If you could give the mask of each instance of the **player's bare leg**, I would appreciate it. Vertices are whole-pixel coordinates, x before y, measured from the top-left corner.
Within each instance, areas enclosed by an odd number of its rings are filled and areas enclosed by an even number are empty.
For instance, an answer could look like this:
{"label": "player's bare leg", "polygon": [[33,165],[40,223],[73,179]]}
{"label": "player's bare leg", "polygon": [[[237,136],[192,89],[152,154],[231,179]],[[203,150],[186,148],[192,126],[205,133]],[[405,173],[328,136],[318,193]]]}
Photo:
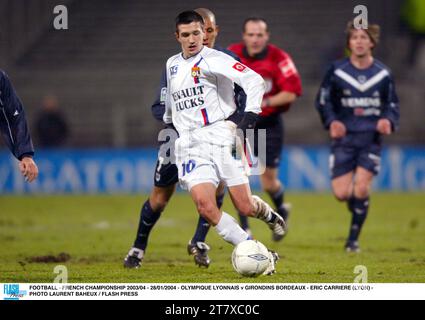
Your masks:
{"label": "player's bare leg", "polygon": [[170,185],[172,186],[162,187],[158,187],[154,186],[150,195],[149,200],[151,206],[154,211],[161,212],[164,210],[175,191],[176,189],[176,185]]}
{"label": "player's bare leg", "polygon": [[354,195],[356,198],[363,199],[369,197],[370,192],[373,179],[374,176],[373,173],[361,167],[357,167],[355,176],[354,191]]}
{"label": "player's bare leg", "polygon": [[346,242],[345,248],[347,252],[360,252],[358,241],[361,229],[367,217],[369,205],[369,195],[370,189],[373,179],[373,173],[361,167],[357,167],[355,171],[336,178],[332,180],[332,185],[333,191],[337,199],[341,201],[346,201],[349,209],[352,215],[352,219],[348,238]]}
{"label": "player's bare leg", "polygon": [[176,188],[175,184],[165,187],[155,187],[153,188],[149,198],[142,206],[136,239],[132,247],[124,260],[124,267],[129,268],[139,268],[143,259],[146,249],[150,232],[160,217],[162,212],[166,207]]}
{"label": "player's bare leg", "polygon": [[333,179],[331,183],[332,185],[332,189],[335,196],[339,201],[347,201],[352,197],[353,193],[353,182],[354,172],[350,172],[348,173]]}
{"label": "player's bare leg", "polygon": [[278,169],[276,168],[266,168],[264,172],[260,177],[261,185],[262,183],[262,188],[267,192],[274,192],[278,190],[281,186],[281,184],[279,180],[278,179]]}
{"label": "player's bare leg", "polygon": [[286,230],[286,225],[284,220],[278,213],[274,212],[270,206],[267,203],[257,196],[253,196],[250,189],[249,184],[243,184],[241,185],[233,186],[228,188],[233,203],[237,210],[242,214],[246,216],[255,217],[267,223],[272,231],[277,234],[283,236]]}
{"label": "player's bare leg", "polygon": [[[267,192],[272,200],[276,210],[282,217],[287,224],[288,222],[290,208],[290,204],[286,204],[284,201],[284,188],[282,184],[278,178],[278,169],[276,168],[267,167],[264,172],[260,177],[260,179],[263,190]],[[275,241],[280,241],[283,237],[274,233],[272,239]]]}
{"label": "player's bare leg", "polygon": [[216,187],[210,183],[201,183],[191,188],[190,192],[199,214],[208,221],[211,225],[215,226],[218,224],[221,217],[221,213],[217,206],[215,202]]}
{"label": "player's bare leg", "polygon": [[235,245],[236,245],[243,241],[247,240],[249,236],[230,215],[225,212],[220,211],[217,206],[215,197],[216,191],[216,187],[211,183],[202,183],[192,187],[190,192],[199,214],[207,220],[216,230],[219,235],[226,241]]}
{"label": "player's bare leg", "polygon": [[232,202],[237,209],[242,215],[251,217],[255,217],[255,207],[254,202],[252,198],[252,195],[249,184],[241,184],[243,185],[233,186],[228,188],[229,192]]}

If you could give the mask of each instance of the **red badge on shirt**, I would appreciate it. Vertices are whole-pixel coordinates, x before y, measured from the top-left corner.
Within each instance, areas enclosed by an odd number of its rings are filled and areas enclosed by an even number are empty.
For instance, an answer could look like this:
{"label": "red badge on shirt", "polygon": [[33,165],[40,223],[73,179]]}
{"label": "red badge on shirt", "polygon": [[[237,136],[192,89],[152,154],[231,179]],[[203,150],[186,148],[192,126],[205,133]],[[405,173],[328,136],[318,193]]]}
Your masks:
{"label": "red badge on shirt", "polygon": [[288,78],[298,73],[298,72],[293,62],[290,58],[287,58],[279,63],[279,68],[280,68],[282,73],[284,76],[284,77]]}
{"label": "red badge on shirt", "polygon": [[248,71],[247,67],[242,64],[238,62],[234,64],[233,67],[236,70],[240,72],[246,72]]}

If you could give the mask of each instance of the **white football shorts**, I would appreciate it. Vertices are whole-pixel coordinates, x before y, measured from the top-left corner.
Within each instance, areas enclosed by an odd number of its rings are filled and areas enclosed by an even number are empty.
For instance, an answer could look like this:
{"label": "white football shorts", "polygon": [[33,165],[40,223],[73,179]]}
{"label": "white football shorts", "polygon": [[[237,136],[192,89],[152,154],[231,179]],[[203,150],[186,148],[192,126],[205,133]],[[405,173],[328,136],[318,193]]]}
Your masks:
{"label": "white football shorts", "polygon": [[233,156],[236,134],[236,125],[230,121],[219,121],[210,125],[190,131],[180,133],[180,137],[176,140],[175,145],[176,164],[178,168],[179,180],[182,188],[190,191],[193,186],[203,183],[212,183],[217,187],[222,180],[228,187],[245,184],[249,183],[248,177],[248,173],[241,159],[237,159]]}

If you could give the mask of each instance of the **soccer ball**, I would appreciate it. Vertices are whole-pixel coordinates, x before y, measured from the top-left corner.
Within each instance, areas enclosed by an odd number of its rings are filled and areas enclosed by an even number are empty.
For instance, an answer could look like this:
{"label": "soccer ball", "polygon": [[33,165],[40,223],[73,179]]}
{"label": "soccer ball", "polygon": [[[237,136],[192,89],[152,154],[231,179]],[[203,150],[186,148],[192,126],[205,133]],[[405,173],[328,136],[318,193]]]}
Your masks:
{"label": "soccer ball", "polygon": [[243,276],[248,277],[255,277],[263,274],[268,267],[270,263],[270,255],[268,249],[260,242],[256,240],[247,240],[238,244],[234,249],[232,255],[232,263],[235,270],[237,272]]}

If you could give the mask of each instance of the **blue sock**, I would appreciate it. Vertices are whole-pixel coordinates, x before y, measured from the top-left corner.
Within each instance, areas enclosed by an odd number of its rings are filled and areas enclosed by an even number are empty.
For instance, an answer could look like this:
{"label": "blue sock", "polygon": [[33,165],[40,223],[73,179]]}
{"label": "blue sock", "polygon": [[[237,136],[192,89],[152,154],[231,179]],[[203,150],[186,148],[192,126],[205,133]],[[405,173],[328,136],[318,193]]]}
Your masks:
{"label": "blue sock", "polygon": [[[191,241],[192,244],[196,244],[198,242],[205,242],[210,226],[207,220],[201,216],[199,216],[197,227],[194,235]],[[222,207],[224,200],[225,193],[221,194],[216,197],[217,207],[220,209]]]}
{"label": "blue sock", "polygon": [[275,207],[277,212],[281,215],[284,220],[286,221],[288,217],[288,213],[286,209],[285,209],[283,205],[284,203],[284,189],[282,185],[281,185],[279,189],[275,192],[274,193],[270,192],[268,192],[269,195]]}
{"label": "blue sock", "polygon": [[269,195],[274,205],[277,210],[281,208],[284,202],[284,189],[282,185],[281,185],[279,189],[275,192],[268,192]]}
{"label": "blue sock", "polygon": [[154,212],[151,207],[150,203],[148,199],[144,204],[142,208],[140,217],[138,230],[136,239],[134,243],[134,247],[142,250],[146,250],[147,245],[150,232],[161,215],[161,212]]}
{"label": "blue sock", "polygon": [[223,191],[223,193],[217,196],[216,197],[217,206],[220,210],[222,206],[224,201],[225,194]]}
{"label": "blue sock", "polygon": [[352,212],[353,212],[354,199],[355,199],[354,195],[352,195],[347,201],[347,206],[349,211]]}
{"label": "blue sock", "polygon": [[351,211],[352,215],[352,219],[348,241],[357,241],[359,237],[362,227],[367,217],[369,206],[369,197],[364,199],[360,199],[353,197],[348,201],[348,205]]}
{"label": "blue sock", "polygon": [[207,220],[201,216],[199,216],[197,227],[194,235],[191,241],[192,244],[196,244],[198,242],[205,242],[206,237],[209,230],[210,226]]}
{"label": "blue sock", "polygon": [[248,217],[243,215],[239,213],[239,217],[240,223],[242,229],[245,230],[249,229]]}

